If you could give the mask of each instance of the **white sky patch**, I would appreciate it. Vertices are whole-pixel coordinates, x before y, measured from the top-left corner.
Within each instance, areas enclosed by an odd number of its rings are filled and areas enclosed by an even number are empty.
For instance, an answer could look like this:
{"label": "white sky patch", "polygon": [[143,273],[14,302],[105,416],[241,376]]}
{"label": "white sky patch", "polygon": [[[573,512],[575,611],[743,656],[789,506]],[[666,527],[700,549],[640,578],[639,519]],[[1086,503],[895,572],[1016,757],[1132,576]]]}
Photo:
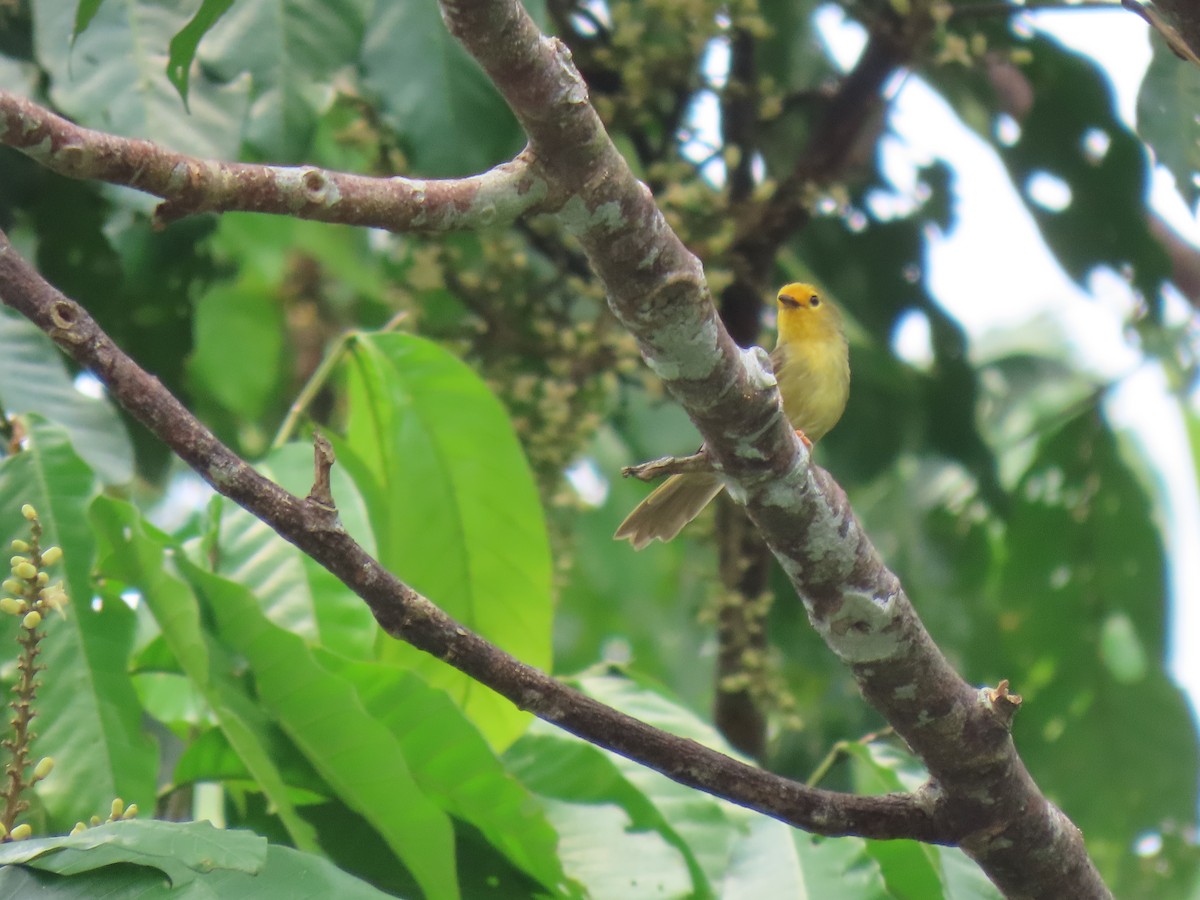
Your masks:
{"label": "white sky patch", "polygon": [[83,371],[76,375],[73,381],[73,386],[77,392],[91,399],[102,399],[106,393],[105,385],[97,378],[91,372]]}
{"label": "white sky patch", "polygon": [[896,323],[892,335],[892,347],[897,356],[920,370],[927,371],[932,364],[934,358],[930,324],[927,316],[919,310],[911,309],[905,312]]}
{"label": "white sky patch", "polygon": [[609,484],[591,458],[584,458],[572,464],[566,471],[566,476],[570,485],[583,502],[589,506],[595,508],[602,506],[607,498],[609,491]]}

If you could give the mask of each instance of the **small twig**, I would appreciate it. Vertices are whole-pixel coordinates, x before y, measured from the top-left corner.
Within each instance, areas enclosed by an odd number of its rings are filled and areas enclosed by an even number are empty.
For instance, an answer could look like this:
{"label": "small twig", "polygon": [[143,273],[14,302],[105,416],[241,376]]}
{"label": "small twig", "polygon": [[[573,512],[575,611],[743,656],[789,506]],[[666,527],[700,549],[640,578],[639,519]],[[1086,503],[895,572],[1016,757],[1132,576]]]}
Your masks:
{"label": "small twig", "polygon": [[713,466],[703,448],[698,452],[686,457],[663,457],[652,461],[625,467],[621,471],[622,477],[632,477],[642,481],[652,481],[671,475],[696,472],[713,472]]}
{"label": "small twig", "polygon": [[805,783],[808,787],[814,787],[821,782],[836,763],[846,755],[847,750],[855,746],[865,746],[877,740],[894,734],[894,729],[889,726],[878,731],[869,733],[854,741],[840,740],[834,743],[830,750],[814,770]]}
{"label": "small twig", "polygon": [[[321,362],[302,388],[291,405],[270,446],[272,450],[278,449],[289,441],[298,425],[300,419],[326,384],[345,354],[350,342],[353,338],[353,334],[342,334],[332,345]],[[408,315],[408,311],[400,311],[380,329],[379,334],[395,331]]]}
{"label": "small twig", "polygon": [[332,445],[326,437],[318,431],[314,431],[314,482],[309,494],[307,500],[336,515],[336,508],[332,493],[330,481],[330,474],[336,458]]}

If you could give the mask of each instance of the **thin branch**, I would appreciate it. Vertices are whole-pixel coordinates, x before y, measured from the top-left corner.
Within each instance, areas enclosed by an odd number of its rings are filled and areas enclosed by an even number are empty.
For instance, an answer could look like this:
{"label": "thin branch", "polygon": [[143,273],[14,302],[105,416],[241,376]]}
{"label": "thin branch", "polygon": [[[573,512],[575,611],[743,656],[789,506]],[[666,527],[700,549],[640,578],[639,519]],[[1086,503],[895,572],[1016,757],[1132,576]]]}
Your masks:
{"label": "thin branch", "polygon": [[581,694],[486,642],[387,571],[344,531],[322,494],[330,463],[327,446],[317,445],[315,495],[301,500],[262,476],[223,444],[153,377],[136,365],[106,335],[84,309],[49,285],[15,250],[0,231],[0,299],[43,329],[64,351],[103,382],[116,400],[219,492],[243,507],[330,571],[367,603],[383,631],[440,659],[541,718],[592,743],[632,759],[684,785],[699,789],[817,834],[914,839],[944,844],[953,840],[952,822],[940,816],[937,791],[865,797],[813,789],[743,763],[695,742],[665,733]]}
{"label": "thin branch", "polygon": [[248,211],[405,232],[444,232],[476,229],[510,222],[525,214],[558,208],[545,181],[534,174],[527,153],[479,175],[458,179],[379,178],[336,172],[312,166],[284,167],[205,160],[167,151],[148,141],[124,138],[80,127],[24,98],[0,90],[0,143],[13,147],[59,175],[126,186],[163,199],[155,212],[156,225],[165,225],[190,215],[206,212]]}

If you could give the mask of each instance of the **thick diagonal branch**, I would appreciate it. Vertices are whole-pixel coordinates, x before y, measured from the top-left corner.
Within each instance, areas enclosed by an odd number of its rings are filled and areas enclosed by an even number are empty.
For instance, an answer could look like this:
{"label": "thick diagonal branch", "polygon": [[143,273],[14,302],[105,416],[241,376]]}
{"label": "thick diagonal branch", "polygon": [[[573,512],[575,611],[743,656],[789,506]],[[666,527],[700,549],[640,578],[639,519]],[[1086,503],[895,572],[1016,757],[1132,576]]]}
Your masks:
{"label": "thick diagonal branch", "polygon": [[952,812],[961,845],[1008,895],[1029,897],[1109,897],[1072,823],[1041,794],[1018,756],[1007,729],[1007,719],[986,696],[959,678],[926,632],[895,576],[886,569],[849,507],[845,495],[826,473],[816,468],[783,417],[776,388],[761,353],[740,352],[718,320],[698,261],[686,250],[605,133],[563,43],[543,36],[516,0],[442,1],[444,21],[500,90],[527,133],[539,168],[549,183],[572,196],[559,215],[576,235],[607,290],[614,312],[638,340],[643,356],[698,426],[716,468],[724,474],[731,495],[744,504],[806,604],[812,624],[853,673],[863,693],[924,761]]}
{"label": "thick diagonal branch", "polygon": [[50,170],[72,178],[98,180],[135,189],[163,199],[154,216],[160,225],[197,213],[243,211],[292,216],[311,220],[409,232],[441,232],[472,230],[513,221],[522,215],[560,205],[549,195],[547,183],[532,172],[525,154],[475,177],[435,180],[372,177],[335,172],[312,166],[282,167],[199,159],[168,151],[149,141],[124,138],[80,127],[25,99],[0,90],[0,142],[21,151]]}

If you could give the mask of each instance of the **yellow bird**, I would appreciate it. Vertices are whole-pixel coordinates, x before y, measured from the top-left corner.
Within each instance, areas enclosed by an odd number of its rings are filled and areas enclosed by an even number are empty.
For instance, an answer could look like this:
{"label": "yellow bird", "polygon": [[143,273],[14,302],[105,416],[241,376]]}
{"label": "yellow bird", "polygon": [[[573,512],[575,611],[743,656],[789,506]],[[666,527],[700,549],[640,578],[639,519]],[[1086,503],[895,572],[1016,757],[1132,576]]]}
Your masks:
{"label": "yellow bird", "polygon": [[[839,420],[847,403],[850,379],[848,348],[841,317],[837,308],[809,284],[794,283],[783,286],[778,295],[778,340],[771,359],[786,416],[809,447],[829,432]],[[724,487],[716,473],[681,473],[668,478],[628,515],[615,533],[614,539],[628,539],[637,551],[656,539],[670,541],[711,502]]]}

